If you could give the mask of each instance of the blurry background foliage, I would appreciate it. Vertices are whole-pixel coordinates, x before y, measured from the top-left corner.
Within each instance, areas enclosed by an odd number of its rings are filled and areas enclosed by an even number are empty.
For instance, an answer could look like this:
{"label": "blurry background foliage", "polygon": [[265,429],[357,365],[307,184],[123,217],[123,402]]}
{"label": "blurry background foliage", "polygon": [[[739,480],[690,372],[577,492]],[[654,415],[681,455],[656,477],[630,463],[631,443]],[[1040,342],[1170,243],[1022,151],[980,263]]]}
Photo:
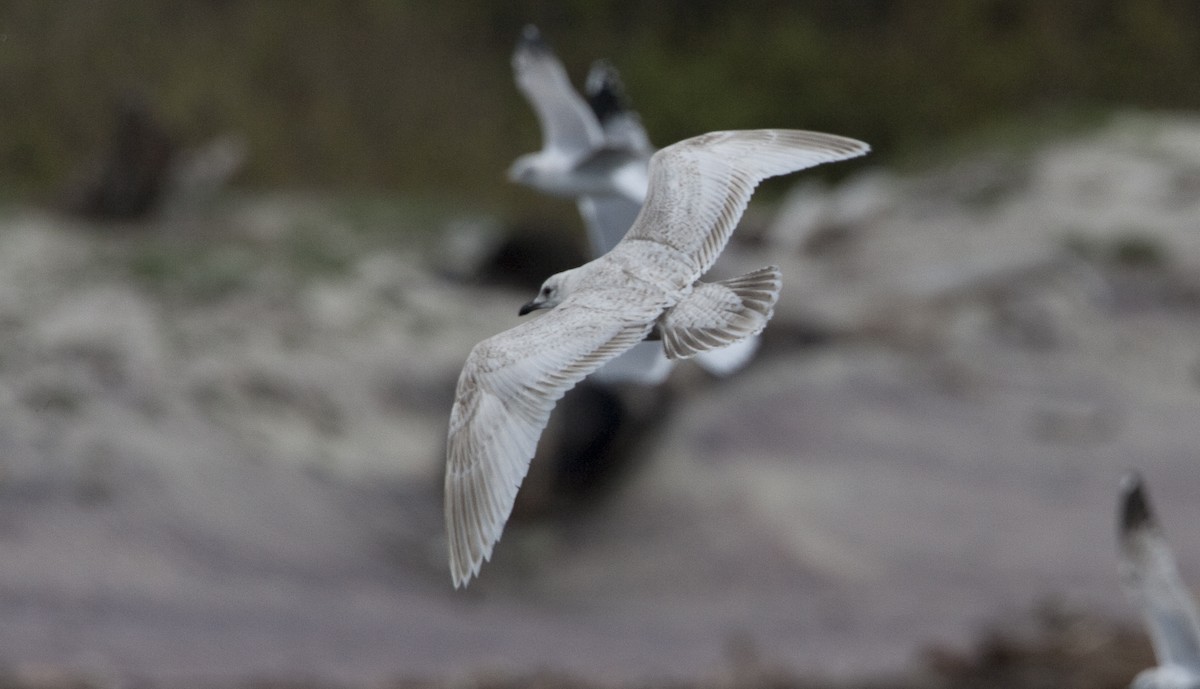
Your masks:
{"label": "blurry background foliage", "polygon": [[143,92],[165,124],[188,144],[225,131],[241,132],[250,143],[249,165],[239,180],[244,186],[373,190],[504,206],[520,193],[502,177],[514,155],[537,148],[540,138],[534,118],[512,82],[508,56],[523,24],[538,23],[579,86],[593,58],[610,57],[618,67],[656,145],[714,129],[770,126],[821,129],[862,138],[876,146],[877,160],[904,161],[978,131],[1014,131],[996,123],[1045,120],[1047,113],[1097,113],[1113,105],[1191,109],[1200,105],[1200,3],[1181,0],[871,0],[660,0],[505,0],[470,2],[418,2],[410,0],[331,0],[242,2],[235,0],[0,0],[0,180],[9,195],[47,196],[83,161],[100,153],[121,94]]}

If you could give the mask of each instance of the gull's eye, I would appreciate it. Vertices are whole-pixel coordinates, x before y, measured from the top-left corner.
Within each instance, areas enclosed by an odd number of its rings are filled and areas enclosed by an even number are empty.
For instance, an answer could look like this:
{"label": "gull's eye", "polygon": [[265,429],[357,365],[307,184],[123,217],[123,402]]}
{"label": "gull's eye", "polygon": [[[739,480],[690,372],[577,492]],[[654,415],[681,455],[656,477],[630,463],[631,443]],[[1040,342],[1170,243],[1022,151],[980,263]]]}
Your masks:
{"label": "gull's eye", "polygon": [[541,291],[542,298],[549,297],[552,291],[552,288],[548,286],[544,286]]}

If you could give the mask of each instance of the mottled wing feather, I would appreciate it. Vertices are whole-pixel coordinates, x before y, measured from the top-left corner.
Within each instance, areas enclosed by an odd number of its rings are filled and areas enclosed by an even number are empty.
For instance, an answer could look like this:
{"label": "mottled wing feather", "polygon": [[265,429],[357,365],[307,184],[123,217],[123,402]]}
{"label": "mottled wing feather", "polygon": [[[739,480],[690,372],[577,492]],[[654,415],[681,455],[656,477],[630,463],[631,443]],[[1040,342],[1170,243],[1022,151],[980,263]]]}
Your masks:
{"label": "mottled wing feather", "polygon": [[1141,606],[1160,665],[1176,664],[1200,672],[1200,627],[1195,602],[1180,577],[1175,559],[1154,513],[1139,475],[1132,473],[1123,481],[1119,530],[1122,579],[1130,595]]}
{"label": "mottled wing feather", "polygon": [[[481,342],[472,351],[460,375],[448,433],[445,508],[452,575],[456,586],[465,585],[490,556],[513,506],[517,492],[555,403],[569,389],[604,363],[644,339],[656,313],[642,313],[635,296],[630,297],[630,312],[593,309],[586,300],[595,297],[595,293],[569,298],[546,314]],[[605,292],[604,299],[620,298],[620,294]]]}
{"label": "mottled wing feather", "polygon": [[648,196],[639,216],[626,238],[657,241],[694,258],[696,269],[688,284],[708,270],[721,252],[742,215],[755,187],[764,179],[825,163],[859,156],[869,151],[869,145],[856,140],[824,133],[793,130],[747,130],[704,134],[672,145],[657,152],[651,159]]}
{"label": "mottled wing feather", "polygon": [[535,27],[528,26],[514,51],[512,62],[516,83],[533,108],[542,130],[544,150],[554,149],[572,157],[583,155],[602,145],[603,133],[600,124],[586,102],[572,86],[564,67],[547,43],[543,40]]}

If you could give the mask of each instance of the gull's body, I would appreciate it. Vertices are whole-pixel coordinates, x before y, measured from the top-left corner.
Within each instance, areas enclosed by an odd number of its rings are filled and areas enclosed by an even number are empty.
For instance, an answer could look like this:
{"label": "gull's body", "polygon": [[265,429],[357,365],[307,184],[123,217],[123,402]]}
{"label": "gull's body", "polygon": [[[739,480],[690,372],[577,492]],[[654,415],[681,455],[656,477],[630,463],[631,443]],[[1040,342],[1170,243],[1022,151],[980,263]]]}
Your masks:
{"label": "gull's body", "polygon": [[[576,198],[577,206],[585,224],[593,259],[603,255],[614,248],[634,223],[643,203],[648,182],[648,165],[654,149],[637,113],[630,108],[617,70],[608,61],[600,60],[592,64],[585,83],[585,93],[588,106],[602,130],[605,148],[611,151],[621,151],[625,168],[615,171],[627,177],[617,187],[632,188],[633,192],[581,195]],[[642,385],[657,385],[667,378],[673,367],[673,362],[667,358],[660,342],[644,341],[610,361],[595,372],[591,378],[602,383],[636,383]],[[717,358],[724,351],[754,347],[756,340],[747,340],[726,348],[701,355],[696,360],[704,365],[710,357]]]}
{"label": "gull's body", "polygon": [[1131,473],[1123,479],[1119,524],[1119,538],[1122,581],[1131,597],[1140,606],[1160,666],[1140,672],[1131,685],[1131,689],[1200,689],[1200,618],[1197,614],[1195,602],[1180,578],[1175,560],[1146,494],[1142,480],[1136,473]]}
{"label": "gull's body", "polygon": [[445,504],[452,576],[456,586],[465,585],[489,556],[503,529],[541,433],[557,400],[585,376],[654,333],[659,336],[669,358],[685,358],[757,335],[772,315],[781,284],[778,270],[771,267],[716,284],[698,281],[723,250],[757,183],[766,178],[864,154],[870,148],[861,142],[828,134],[788,130],[756,130],[736,132],[716,132],[685,140],[655,153],[650,165],[650,181],[646,201],[632,228],[612,250],[587,264],[547,278],[537,297],[520,310],[551,309],[547,314],[480,342],[470,353],[459,379],[448,431]]}
{"label": "gull's body", "polygon": [[[586,100],[572,87],[566,70],[534,25],[526,26],[512,58],[515,81],[535,111],[543,136],[542,150],[519,157],[510,168],[508,178],[552,196],[574,199],[586,226],[593,259],[612,250],[632,226],[644,202],[649,184],[649,160],[655,151],[638,115],[629,105],[618,71],[608,61],[594,62],[585,81]],[[674,367],[658,343],[639,344],[598,370],[593,379],[603,382],[653,385],[662,382]],[[752,337],[696,356],[697,363],[714,375],[725,376],[747,364],[758,348],[758,338]]]}

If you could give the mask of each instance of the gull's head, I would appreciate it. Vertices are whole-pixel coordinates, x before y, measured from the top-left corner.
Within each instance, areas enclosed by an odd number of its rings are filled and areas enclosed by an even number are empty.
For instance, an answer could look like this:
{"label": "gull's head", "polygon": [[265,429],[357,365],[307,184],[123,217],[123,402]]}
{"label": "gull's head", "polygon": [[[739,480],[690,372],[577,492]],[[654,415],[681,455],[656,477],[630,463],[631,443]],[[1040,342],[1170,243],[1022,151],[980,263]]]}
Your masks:
{"label": "gull's head", "polygon": [[518,314],[522,316],[537,310],[553,308],[569,295],[573,286],[574,268],[552,276],[545,280],[535,298],[522,306]]}

